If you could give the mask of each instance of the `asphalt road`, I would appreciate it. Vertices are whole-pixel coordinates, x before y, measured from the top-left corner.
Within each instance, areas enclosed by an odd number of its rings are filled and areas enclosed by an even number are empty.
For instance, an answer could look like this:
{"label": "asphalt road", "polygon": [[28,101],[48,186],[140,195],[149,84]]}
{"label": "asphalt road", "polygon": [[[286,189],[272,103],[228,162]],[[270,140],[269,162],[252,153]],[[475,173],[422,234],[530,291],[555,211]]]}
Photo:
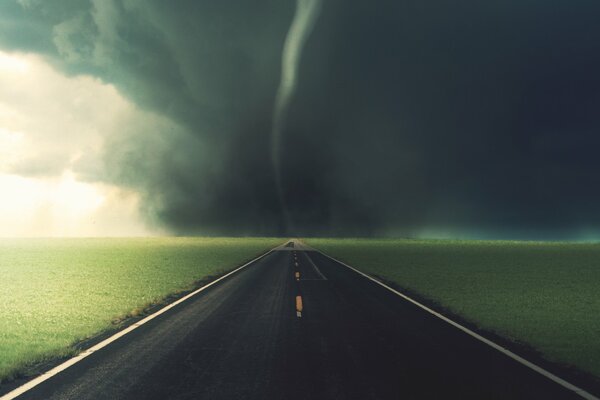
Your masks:
{"label": "asphalt road", "polygon": [[23,399],[402,399],[557,399],[580,398],[562,387],[409,303],[378,285],[316,252],[284,248],[269,255],[151,321],[24,394]]}

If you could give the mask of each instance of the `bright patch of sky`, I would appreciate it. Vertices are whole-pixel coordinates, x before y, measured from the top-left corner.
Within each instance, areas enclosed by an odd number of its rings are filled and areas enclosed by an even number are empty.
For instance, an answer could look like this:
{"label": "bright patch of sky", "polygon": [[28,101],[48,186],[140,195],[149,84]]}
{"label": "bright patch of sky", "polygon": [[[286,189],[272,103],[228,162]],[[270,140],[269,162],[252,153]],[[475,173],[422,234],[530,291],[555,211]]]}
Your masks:
{"label": "bright patch of sky", "polygon": [[58,72],[40,57],[34,55],[0,52],[0,236],[102,236],[145,235],[157,233],[145,226],[139,213],[139,195],[133,190],[98,180],[104,170],[102,151],[105,141],[120,134],[123,127],[152,117],[141,111],[121,95],[114,87],[89,76],[66,76]]}

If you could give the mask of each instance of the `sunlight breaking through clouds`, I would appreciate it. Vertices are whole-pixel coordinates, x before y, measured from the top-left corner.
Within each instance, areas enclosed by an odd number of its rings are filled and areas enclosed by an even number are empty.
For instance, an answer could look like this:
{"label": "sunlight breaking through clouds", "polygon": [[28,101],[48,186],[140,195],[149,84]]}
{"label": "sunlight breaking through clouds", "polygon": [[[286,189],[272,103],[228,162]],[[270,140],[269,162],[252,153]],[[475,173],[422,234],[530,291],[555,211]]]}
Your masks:
{"label": "sunlight breaking through clouds", "polygon": [[133,190],[102,181],[104,174],[103,146],[106,140],[121,134],[122,126],[145,117],[143,113],[121,96],[115,88],[89,76],[68,77],[57,72],[40,57],[27,54],[0,53],[0,236],[83,236],[146,235],[152,233],[143,223],[139,214],[139,195]]}

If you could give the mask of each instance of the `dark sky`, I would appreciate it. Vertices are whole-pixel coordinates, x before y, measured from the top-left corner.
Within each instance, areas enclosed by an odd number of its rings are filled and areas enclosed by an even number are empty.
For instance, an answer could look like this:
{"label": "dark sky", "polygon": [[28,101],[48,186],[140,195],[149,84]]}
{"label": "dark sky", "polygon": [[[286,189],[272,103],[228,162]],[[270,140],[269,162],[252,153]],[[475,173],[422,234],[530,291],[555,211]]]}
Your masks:
{"label": "dark sky", "polygon": [[113,85],[140,107],[164,115],[183,127],[184,134],[164,132],[160,140],[126,128],[105,144],[106,172],[85,179],[115,183],[142,192],[144,212],[150,220],[179,234],[251,234],[441,236],[530,239],[580,239],[600,232],[600,46],[600,3],[596,0],[560,1],[536,0],[455,0],[324,0],[318,21],[306,44],[299,68],[298,85],[286,119],[281,152],[283,189],[292,224],[284,224],[270,157],[270,131],[284,40],[294,14],[293,0],[213,1],[104,0],[6,1],[0,3],[0,49],[41,53],[65,74],[92,74]]}

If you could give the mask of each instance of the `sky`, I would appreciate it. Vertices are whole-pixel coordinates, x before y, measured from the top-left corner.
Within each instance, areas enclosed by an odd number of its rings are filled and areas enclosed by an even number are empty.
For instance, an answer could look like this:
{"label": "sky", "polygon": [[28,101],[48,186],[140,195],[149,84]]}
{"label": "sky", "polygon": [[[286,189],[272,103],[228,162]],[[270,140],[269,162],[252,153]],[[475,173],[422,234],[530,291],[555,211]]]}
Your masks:
{"label": "sky", "polygon": [[600,37],[600,3],[593,1],[502,0],[449,2],[438,0],[298,0],[261,0],[247,1],[69,0],[5,0],[0,2],[0,236],[262,235],[379,236],[555,240],[600,240]]}

